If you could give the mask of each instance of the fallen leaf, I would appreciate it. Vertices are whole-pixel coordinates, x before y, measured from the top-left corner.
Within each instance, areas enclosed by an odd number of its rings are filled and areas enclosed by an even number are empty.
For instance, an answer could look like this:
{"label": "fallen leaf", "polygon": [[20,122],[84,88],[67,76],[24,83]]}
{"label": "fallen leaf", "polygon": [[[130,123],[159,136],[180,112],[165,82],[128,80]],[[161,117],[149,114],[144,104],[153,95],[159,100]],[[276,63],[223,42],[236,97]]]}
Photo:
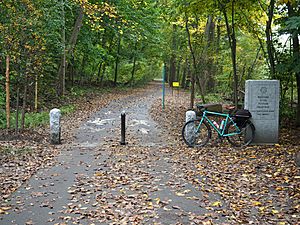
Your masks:
{"label": "fallen leaf", "polygon": [[222,205],[223,204],[219,201],[215,201],[217,202],[213,202],[211,205],[211,206],[216,207],[221,207]]}
{"label": "fallen leaf", "polygon": [[179,192],[175,192],[176,195],[181,197],[185,196],[185,193]]}
{"label": "fallen leaf", "polygon": [[252,201],[252,205],[255,206],[261,206],[263,204],[261,202],[257,201]]}

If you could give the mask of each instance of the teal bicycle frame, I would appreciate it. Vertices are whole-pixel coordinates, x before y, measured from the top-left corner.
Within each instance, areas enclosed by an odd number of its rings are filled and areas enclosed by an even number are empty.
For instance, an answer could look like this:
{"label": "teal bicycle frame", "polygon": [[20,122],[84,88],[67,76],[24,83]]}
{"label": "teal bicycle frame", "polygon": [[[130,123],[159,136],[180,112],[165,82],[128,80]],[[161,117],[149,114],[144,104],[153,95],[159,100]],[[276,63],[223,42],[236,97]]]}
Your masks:
{"label": "teal bicycle frame", "polygon": [[[207,110],[203,111],[203,114],[200,121],[198,128],[197,129],[197,133],[204,120],[206,120],[215,131],[217,131],[218,135],[222,137],[231,136],[233,136],[241,133],[241,131],[239,127],[236,124],[230,115],[231,114],[217,113],[219,112],[205,111]],[[223,126],[222,129],[220,129],[214,125],[212,121],[206,116],[209,115],[214,115],[222,117],[225,117],[225,121]],[[225,135],[225,130],[229,122],[231,122],[233,123],[235,128],[236,128],[236,132],[226,133]]]}

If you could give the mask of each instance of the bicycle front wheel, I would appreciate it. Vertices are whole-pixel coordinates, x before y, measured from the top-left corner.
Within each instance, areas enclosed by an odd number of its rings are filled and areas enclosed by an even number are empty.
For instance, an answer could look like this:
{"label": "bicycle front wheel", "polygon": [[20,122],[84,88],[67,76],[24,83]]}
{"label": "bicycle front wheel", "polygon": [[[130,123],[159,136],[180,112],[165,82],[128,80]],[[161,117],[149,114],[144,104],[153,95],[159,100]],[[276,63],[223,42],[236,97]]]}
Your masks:
{"label": "bicycle front wheel", "polygon": [[230,135],[231,136],[226,136],[227,140],[234,146],[239,147],[246,146],[248,145],[253,141],[255,133],[255,128],[251,121],[249,120],[247,120],[243,125],[242,127],[239,127],[240,131],[239,132],[237,126],[232,120],[227,126],[226,131],[225,133]]}
{"label": "bicycle front wheel", "polygon": [[185,143],[190,147],[201,147],[207,144],[207,143],[211,137],[211,129],[207,123],[206,121],[203,121],[201,125],[202,126],[199,126],[200,122],[200,120],[190,120],[192,121],[188,121],[184,126],[182,130],[182,136]]}

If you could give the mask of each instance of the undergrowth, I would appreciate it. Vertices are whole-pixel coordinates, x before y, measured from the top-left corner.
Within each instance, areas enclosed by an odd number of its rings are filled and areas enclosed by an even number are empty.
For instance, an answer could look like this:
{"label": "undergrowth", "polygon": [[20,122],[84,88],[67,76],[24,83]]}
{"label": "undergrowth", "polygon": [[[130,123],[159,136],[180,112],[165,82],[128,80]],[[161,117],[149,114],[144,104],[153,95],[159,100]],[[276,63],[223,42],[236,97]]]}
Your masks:
{"label": "undergrowth", "polygon": [[[44,125],[48,123],[49,123],[49,111],[43,111],[39,112],[35,112],[27,113],[25,115],[25,128],[33,128]],[[60,107],[61,112],[62,116],[66,115],[75,111],[76,107],[75,106],[71,104],[72,105],[67,105]],[[4,129],[6,128],[6,124],[5,111],[4,112],[0,111],[0,129]],[[16,127],[16,112],[12,112],[11,114],[10,123],[11,127],[9,128],[15,129]],[[19,128],[21,125],[21,114],[20,112],[18,116],[19,120]]]}

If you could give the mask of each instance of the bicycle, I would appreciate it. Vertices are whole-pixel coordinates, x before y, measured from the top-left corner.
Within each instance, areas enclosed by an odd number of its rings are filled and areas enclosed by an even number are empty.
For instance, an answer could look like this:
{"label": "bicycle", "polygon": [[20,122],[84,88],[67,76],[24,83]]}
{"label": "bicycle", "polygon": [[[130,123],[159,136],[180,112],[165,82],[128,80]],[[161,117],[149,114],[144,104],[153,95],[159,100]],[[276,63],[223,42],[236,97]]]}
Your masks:
{"label": "bicycle", "polygon": [[[212,132],[212,127],[217,133],[219,138],[227,138],[228,142],[237,147],[247,146],[253,141],[255,133],[255,128],[253,124],[250,120],[252,114],[247,110],[238,110],[232,113],[222,113],[218,112],[208,111],[206,106],[201,105],[196,105],[198,109],[202,115],[195,120],[188,121],[183,127],[182,131],[182,135],[185,143],[190,147],[202,147],[206,145],[210,139]],[[220,124],[213,120],[207,116],[215,116],[223,118]]]}

